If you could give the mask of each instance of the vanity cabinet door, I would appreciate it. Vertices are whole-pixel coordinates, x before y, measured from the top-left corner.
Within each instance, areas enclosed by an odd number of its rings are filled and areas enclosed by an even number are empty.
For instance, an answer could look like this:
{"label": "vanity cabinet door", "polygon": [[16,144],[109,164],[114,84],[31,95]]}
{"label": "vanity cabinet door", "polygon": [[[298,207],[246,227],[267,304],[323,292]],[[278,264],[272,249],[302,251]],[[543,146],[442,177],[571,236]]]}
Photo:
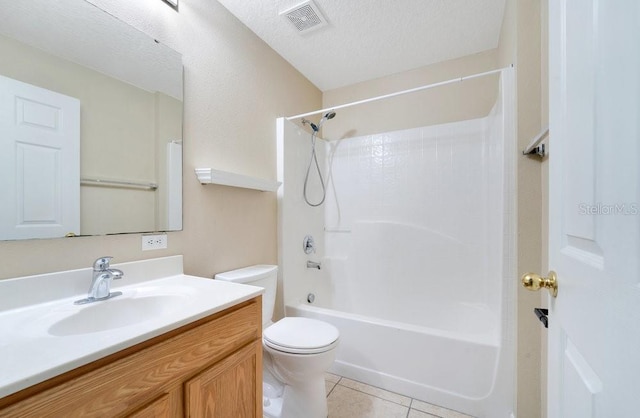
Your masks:
{"label": "vanity cabinet door", "polygon": [[176,418],[182,416],[182,410],[181,405],[177,402],[175,402],[175,397],[170,394],[166,393],[127,417],[132,418],[147,418],[170,417]]}
{"label": "vanity cabinet door", "polygon": [[187,417],[196,418],[204,417],[219,418],[239,417],[248,418],[257,418],[262,417],[262,347],[261,340],[257,340],[212,366],[187,382],[185,386],[185,409]]}

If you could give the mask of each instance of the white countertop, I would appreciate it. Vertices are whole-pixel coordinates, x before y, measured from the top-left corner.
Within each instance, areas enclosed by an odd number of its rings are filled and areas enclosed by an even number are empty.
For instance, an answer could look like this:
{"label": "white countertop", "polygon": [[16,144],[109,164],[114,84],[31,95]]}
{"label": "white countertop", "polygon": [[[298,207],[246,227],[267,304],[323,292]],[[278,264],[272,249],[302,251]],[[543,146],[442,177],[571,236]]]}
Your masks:
{"label": "white countertop", "polygon": [[[109,300],[74,306],[73,301],[86,297],[86,292],[65,295],[58,287],[75,282],[70,288],[82,288],[81,280],[87,289],[91,280],[91,269],[85,269],[0,281],[0,398],[43,381],[225,309],[262,294],[262,288],[186,275],[182,274],[182,256],[113,265],[124,271],[124,278],[113,282],[112,291],[120,291],[124,294]],[[103,330],[94,330],[94,323],[72,322],[84,309],[87,318],[102,318],[106,309],[118,309],[117,322],[112,322]],[[154,314],[145,318],[145,312],[129,308],[142,306],[131,300],[153,301]],[[52,300],[47,297],[47,288],[56,288],[48,293],[57,297]],[[68,323],[75,324],[70,333]],[[132,323],[126,321],[130,315]]]}

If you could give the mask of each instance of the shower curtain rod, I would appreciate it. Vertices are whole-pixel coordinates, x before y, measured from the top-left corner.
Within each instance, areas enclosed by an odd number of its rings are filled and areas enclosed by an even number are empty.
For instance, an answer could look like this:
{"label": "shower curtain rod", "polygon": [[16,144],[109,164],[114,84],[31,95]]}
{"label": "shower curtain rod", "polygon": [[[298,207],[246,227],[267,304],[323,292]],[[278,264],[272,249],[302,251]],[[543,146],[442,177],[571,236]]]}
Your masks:
{"label": "shower curtain rod", "polygon": [[467,80],[493,74],[497,73],[509,68],[513,68],[513,63],[510,66],[485,72],[475,74],[456,78],[445,81],[435,83],[414,88],[375,97],[352,102],[336,106],[326,108],[310,112],[287,117],[285,119],[290,120],[304,117],[336,110],[362,104],[389,98],[428,89]]}

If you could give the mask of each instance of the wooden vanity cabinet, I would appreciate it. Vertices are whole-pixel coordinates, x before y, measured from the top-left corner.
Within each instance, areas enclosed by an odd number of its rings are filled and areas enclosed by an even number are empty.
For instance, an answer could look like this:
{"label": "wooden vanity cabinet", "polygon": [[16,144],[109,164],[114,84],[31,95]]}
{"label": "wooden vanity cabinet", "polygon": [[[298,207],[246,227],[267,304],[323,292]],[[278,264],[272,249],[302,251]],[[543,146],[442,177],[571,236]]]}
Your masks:
{"label": "wooden vanity cabinet", "polygon": [[146,418],[169,417],[248,417],[262,418],[262,355],[261,332],[261,296],[101,359],[16,393],[0,399],[0,417],[124,417]]}

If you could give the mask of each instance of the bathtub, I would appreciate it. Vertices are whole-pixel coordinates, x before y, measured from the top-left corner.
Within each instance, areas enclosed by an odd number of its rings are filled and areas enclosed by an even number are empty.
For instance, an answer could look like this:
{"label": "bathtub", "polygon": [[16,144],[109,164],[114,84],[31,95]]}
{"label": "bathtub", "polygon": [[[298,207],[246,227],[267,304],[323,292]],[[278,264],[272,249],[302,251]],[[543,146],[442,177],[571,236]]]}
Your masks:
{"label": "bathtub", "polygon": [[[279,286],[286,315],[316,318],[334,324],[342,334],[332,372],[431,403],[483,418],[511,418],[516,398],[516,309],[517,261],[516,159],[514,72],[510,69],[502,72],[496,104],[485,118],[348,138],[350,141],[330,141],[317,149],[328,173],[327,199],[323,206],[311,208],[301,200],[308,152],[308,133],[289,121],[278,119],[278,180],[284,183],[278,190],[278,226]],[[316,239],[317,253],[301,253],[302,238],[310,233]],[[305,268],[308,260],[321,262],[321,270]]]}
{"label": "bathtub", "polygon": [[[478,324],[500,324],[500,321],[486,317],[491,313],[476,306],[459,306],[455,321],[442,322],[434,320],[431,326],[419,326],[329,309],[308,304],[286,307],[286,316],[299,316],[323,320],[336,326],[340,332],[340,341],[335,362],[330,371],[334,373],[424,401],[477,416],[497,417],[502,415],[487,411],[495,410],[489,401],[495,384],[500,356],[500,329],[478,327]],[[445,312],[440,312],[437,318],[452,318]]]}

